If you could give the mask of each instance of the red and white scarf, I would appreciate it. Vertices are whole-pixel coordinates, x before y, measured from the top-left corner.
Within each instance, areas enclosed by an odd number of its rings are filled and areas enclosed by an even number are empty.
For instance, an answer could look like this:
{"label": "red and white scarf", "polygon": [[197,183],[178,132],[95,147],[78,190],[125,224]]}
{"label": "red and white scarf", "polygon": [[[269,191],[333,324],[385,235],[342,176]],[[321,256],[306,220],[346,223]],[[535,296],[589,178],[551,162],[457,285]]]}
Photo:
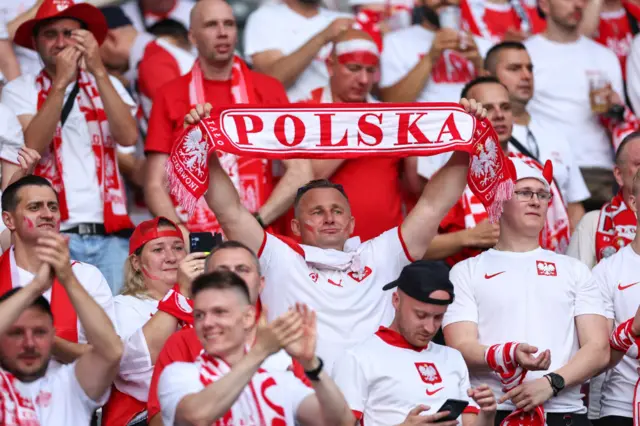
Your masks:
{"label": "red and white scarf", "polygon": [[[248,67],[241,59],[235,56],[231,72],[231,93],[234,104],[245,104],[253,102],[253,87]],[[203,197],[197,200],[196,210],[193,214],[189,214],[180,207],[176,199],[173,203],[178,206],[178,215],[187,220],[187,228],[192,232],[211,232],[219,230],[219,224],[214,214],[209,208]],[[191,105],[208,103],[215,104],[216,100],[206,98],[204,87],[204,76],[198,59],[191,70],[191,80],[189,86],[189,99]],[[223,168],[230,177],[242,199],[246,198],[244,194],[243,186],[241,181],[237,155],[218,151],[218,157]],[[259,204],[254,200],[249,200],[252,205]]]}
{"label": "red and white scarf", "polygon": [[[523,383],[528,371],[517,364],[515,354],[518,344],[515,342],[508,342],[503,344],[495,344],[487,348],[485,352],[485,360],[490,368],[495,372],[503,387],[502,391],[506,393]],[[534,410],[526,413],[519,409],[510,414],[502,421],[501,426],[545,426],[545,420],[544,410],[542,406],[537,406]]]}
{"label": "red and white scarf", "polygon": [[40,426],[35,406],[31,398],[22,396],[16,384],[20,381],[11,374],[0,368],[0,424],[4,426]]}
{"label": "red and white scarf", "polygon": [[624,106],[624,113],[621,121],[600,114],[600,120],[603,126],[608,129],[611,135],[611,141],[615,152],[616,151],[626,136],[640,129],[640,121],[627,106]]}
{"label": "red and white scarf", "polygon": [[[72,304],[64,287],[55,279],[52,286],[50,303],[53,314],[53,321],[57,336],[68,341],[78,343],[78,321],[76,312]],[[15,283],[20,283],[19,275],[14,255],[13,246],[0,257],[0,295],[5,293],[13,288]]]}
{"label": "red and white scarf", "polygon": [[[125,191],[118,167],[116,147],[116,142],[111,135],[110,128],[99,92],[94,78],[88,73],[80,71],[78,77],[79,90],[77,99],[80,109],[84,115],[90,134],[98,182],[102,192],[104,219],[104,224],[107,234],[134,227],[127,213]],[[54,136],[49,146],[49,151],[45,153],[35,170],[35,174],[47,178],[58,194],[60,206],[61,219],[65,222],[69,217],[67,198],[63,180],[65,162],[62,153],[62,143],[86,143],[86,141],[62,141],[62,127],[58,121]],[[52,80],[43,69],[36,78],[36,87],[38,91],[37,109],[41,109],[48,96],[52,86]],[[66,167],[73,166],[66,163]]]}
{"label": "red and white scarf", "polygon": [[[566,252],[570,238],[570,227],[568,214],[559,189],[554,181],[550,185],[551,191],[554,197],[550,201],[544,228],[540,234],[540,247],[563,254]],[[468,187],[463,194],[461,201],[464,212],[465,227],[468,229],[475,227],[479,223],[488,217],[483,205]],[[542,171],[543,167],[535,160],[523,154],[510,152],[508,156],[519,158],[531,167],[535,167]]]}
{"label": "red and white scarf", "polygon": [[354,104],[347,105],[325,104],[308,105],[302,104],[283,107],[266,107],[234,106],[213,108],[210,117],[186,129],[174,144],[166,169],[171,192],[188,212],[194,212],[198,202],[209,186],[208,158],[213,150],[272,159],[305,158],[341,158],[426,156],[456,150],[470,153],[469,185],[486,207],[490,220],[496,221],[501,214],[503,202],[511,196],[513,189],[512,173],[498,144],[496,135],[488,120],[478,120],[459,105],[451,103],[395,104]]}
{"label": "red and white scarf", "polygon": [[621,190],[611,201],[603,206],[601,210],[596,231],[595,242],[595,250],[596,258],[598,262],[604,258],[615,254],[618,250],[627,245],[635,238],[637,223],[636,214],[626,205]]}
{"label": "red and white scarf", "polygon": [[[612,349],[625,353],[625,355],[635,359],[639,359],[640,355],[639,351],[640,347],[640,338],[632,333],[631,328],[634,318],[631,318],[626,321],[618,325],[611,333],[609,341]],[[640,377],[638,377],[634,388],[633,405],[633,426],[640,426]]]}
{"label": "red and white scarf", "polygon": [[[230,426],[243,424],[261,426],[282,425],[286,424],[284,409],[267,398],[266,393],[268,388],[277,384],[274,378],[262,373],[267,373],[261,367],[244,388],[231,407],[223,417],[215,422],[212,426]],[[201,382],[205,387],[223,377],[231,371],[231,367],[222,359],[208,354],[203,351],[195,362],[199,369]],[[258,375],[263,376],[258,379]]]}

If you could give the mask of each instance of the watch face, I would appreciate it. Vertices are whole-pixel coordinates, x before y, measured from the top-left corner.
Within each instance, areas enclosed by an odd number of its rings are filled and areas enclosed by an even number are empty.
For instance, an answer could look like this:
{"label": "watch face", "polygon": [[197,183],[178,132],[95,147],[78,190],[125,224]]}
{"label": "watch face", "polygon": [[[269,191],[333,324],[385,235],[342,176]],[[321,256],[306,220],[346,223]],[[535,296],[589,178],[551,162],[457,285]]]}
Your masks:
{"label": "watch face", "polygon": [[561,375],[554,374],[550,377],[552,378],[553,386],[558,389],[560,390],[564,388],[565,384],[565,382]]}

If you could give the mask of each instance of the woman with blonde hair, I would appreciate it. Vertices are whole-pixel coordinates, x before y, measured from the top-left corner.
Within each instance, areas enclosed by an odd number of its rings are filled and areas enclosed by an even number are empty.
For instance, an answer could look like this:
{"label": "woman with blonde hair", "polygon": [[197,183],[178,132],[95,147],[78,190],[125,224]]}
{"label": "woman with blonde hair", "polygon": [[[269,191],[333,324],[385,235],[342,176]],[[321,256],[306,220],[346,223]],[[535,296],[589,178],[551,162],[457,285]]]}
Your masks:
{"label": "woman with blonde hair", "polygon": [[129,255],[124,266],[125,280],[121,294],[114,298],[118,331],[125,344],[125,350],[120,366],[120,373],[114,384],[109,402],[104,406],[102,425],[107,426],[146,425],[146,403],[155,361],[166,340],[178,329],[192,324],[192,309],[189,297],[191,281],[204,271],[206,253],[194,253],[187,255],[182,233],[176,224],[162,216],[145,222],[137,226],[130,240]]}

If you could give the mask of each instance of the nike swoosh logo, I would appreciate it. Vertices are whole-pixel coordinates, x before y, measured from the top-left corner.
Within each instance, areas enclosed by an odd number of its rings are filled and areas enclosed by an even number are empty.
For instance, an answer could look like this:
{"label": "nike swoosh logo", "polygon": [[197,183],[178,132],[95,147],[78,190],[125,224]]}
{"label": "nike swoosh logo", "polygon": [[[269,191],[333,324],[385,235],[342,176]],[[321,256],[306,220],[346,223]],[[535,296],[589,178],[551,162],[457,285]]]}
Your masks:
{"label": "nike swoosh logo", "polygon": [[637,282],[626,285],[623,286],[620,282],[618,285],[618,289],[620,290],[624,290],[633,286],[640,283],[640,281],[638,282]]}
{"label": "nike swoosh logo", "polygon": [[426,390],[426,394],[429,396],[431,396],[435,395],[435,394],[443,389],[443,387],[442,387],[440,388],[439,388],[433,391]]}
{"label": "nike swoosh logo", "polygon": [[505,272],[507,271],[501,271],[503,272],[499,272],[494,274],[488,275],[490,274],[485,274],[485,279],[490,279],[504,273]]}

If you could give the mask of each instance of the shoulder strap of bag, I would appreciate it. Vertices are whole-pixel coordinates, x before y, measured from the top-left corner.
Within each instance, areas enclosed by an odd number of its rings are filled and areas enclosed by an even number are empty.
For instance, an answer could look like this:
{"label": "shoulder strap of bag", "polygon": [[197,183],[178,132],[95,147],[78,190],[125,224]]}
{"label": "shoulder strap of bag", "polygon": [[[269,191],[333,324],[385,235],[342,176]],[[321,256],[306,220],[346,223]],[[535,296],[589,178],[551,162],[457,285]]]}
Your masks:
{"label": "shoulder strap of bag", "polygon": [[79,92],[79,85],[77,79],[71,92],[66,100],[61,112],[61,127],[63,127],[69,115],[74,104],[76,98]]}

